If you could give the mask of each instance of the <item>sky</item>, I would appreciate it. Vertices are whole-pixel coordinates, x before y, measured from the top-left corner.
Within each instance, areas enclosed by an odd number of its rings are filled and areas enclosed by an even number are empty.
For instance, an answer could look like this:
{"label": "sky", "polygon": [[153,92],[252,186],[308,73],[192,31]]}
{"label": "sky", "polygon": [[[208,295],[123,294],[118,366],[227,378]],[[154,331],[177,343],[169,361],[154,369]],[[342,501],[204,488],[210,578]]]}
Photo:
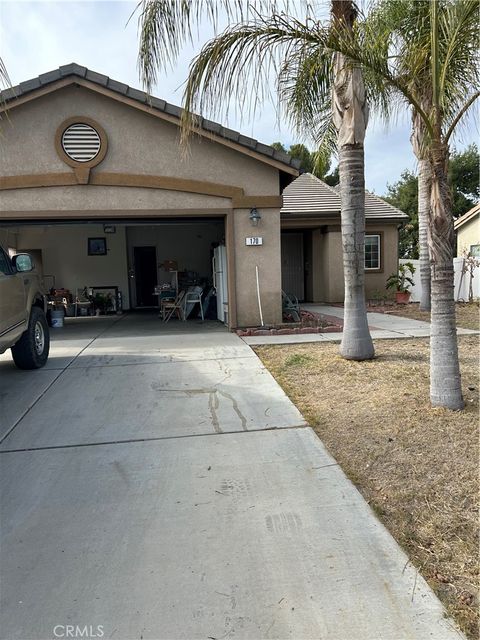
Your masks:
{"label": "sky", "polygon": [[[142,89],[137,68],[138,35],[136,14],[129,20],[138,2],[110,0],[96,1],[86,0],[49,2],[45,1],[0,0],[0,53],[14,85],[66,64],[74,62],[136,88]],[[366,188],[380,195],[385,194],[387,185],[396,182],[405,168],[416,172],[416,164],[409,142],[410,131],[408,113],[404,112],[395,124],[390,124],[388,131],[382,123],[370,121],[365,142]],[[267,144],[280,140],[287,146],[300,140],[285,122],[279,122],[275,106],[267,102],[253,118],[249,118],[245,107],[240,106],[237,113],[231,112],[221,123]],[[187,77],[190,61],[213,32],[208,26],[200,28],[198,42],[184,47],[173,69],[160,74],[158,83],[151,93],[178,106],[182,104],[182,85]],[[459,148],[469,143],[467,139],[459,142]]]}

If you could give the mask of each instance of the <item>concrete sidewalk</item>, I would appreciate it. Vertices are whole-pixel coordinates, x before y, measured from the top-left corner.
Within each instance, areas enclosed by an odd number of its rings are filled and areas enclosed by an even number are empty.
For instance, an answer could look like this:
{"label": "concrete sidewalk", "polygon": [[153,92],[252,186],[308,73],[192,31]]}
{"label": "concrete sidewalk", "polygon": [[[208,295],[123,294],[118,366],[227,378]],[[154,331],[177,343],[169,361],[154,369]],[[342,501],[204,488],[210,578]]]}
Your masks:
{"label": "concrete sidewalk", "polygon": [[[448,640],[462,637],[444,614],[443,607],[397,545],[250,348],[238,337],[214,326],[196,326],[174,323],[166,330],[154,318],[129,316],[117,322],[92,319],[91,324],[73,323],[54,335],[50,368],[41,372],[18,372],[6,356],[0,360],[3,393],[0,404],[4,436],[0,456],[1,575],[0,638],[39,640],[56,637],[67,624],[89,629],[88,638],[171,640],[176,638],[373,640],[424,639]],[[3,414],[19,397],[19,408]]]}
{"label": "concrete sidewalk", "polygon": [[[367,314],[370,332],[373,339],[393,339],[425,337],[430,337],[430,323],[394,315],[373,312]],[[342,338],[342,331],[335,333],[328,333],[289,335],[257,336],[244,337],[243,339],[248,345],[278,344],[289,344],[319,342],[339,342]],[[302,304],[302,308],[315,313],[332,316],[343,319],[344,308],[325,304]],[[457,328],[457,335],[464,335],[477,334],[480,332],[468,329]]]}

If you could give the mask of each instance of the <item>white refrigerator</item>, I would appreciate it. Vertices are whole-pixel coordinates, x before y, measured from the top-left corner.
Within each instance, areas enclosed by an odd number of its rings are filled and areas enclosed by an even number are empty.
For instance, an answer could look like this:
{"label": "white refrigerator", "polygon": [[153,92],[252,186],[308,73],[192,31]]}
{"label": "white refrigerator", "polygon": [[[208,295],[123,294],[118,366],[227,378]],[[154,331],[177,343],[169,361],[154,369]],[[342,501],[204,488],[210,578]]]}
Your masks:
{"label": "white refrigerator", "polygon": [[227,272],[227,263],[226,248],[224,245],[220,245],[214,249],[214,253],[212,269],[213,273],[213,285],[216,292],[217,302],[217,319],[228,325],[228,295]]}

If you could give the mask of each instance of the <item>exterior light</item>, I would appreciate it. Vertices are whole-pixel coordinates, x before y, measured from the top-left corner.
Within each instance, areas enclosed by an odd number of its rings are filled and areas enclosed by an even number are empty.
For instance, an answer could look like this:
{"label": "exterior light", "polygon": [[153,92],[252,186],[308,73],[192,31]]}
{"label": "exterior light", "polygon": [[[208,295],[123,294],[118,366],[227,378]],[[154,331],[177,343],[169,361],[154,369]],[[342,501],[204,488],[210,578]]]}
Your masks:
{"label": "exterior light", "polygon": [[251,209],[249,218],[251,222],[252,226],[257,226],[260,219],[261,219],[261,215],[255,207]]}

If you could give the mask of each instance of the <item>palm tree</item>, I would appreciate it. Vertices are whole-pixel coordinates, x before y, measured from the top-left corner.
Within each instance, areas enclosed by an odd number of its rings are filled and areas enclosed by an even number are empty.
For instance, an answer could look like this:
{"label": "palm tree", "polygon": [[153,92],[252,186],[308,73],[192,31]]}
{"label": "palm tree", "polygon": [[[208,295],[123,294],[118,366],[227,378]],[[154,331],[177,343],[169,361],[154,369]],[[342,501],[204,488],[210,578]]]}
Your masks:
{"label": "palm tree", "polygon": [[[431,272],[428,239],[428,224],[430,213],[431,185],[431,169],[429,163],[425,124],[413,108],[412,119],[412,133],[411,140],[413,149],[418,162],[418,205],[419,251],[421,289],[420,310],[431,311]],[[391,23],[392,28],[400,37],[404,48],[410,47],[416,41],[410,39],[411,17],[414,12],[418,12],[420,19],[416,19],[416,26],[424,29],[426,38],[430,38],[429,2],[424,0],[419,2],[401,2],[394,9],[393,19]],[[429,50],[424,46],[424,60],[421,66],[417,64],[417,72],[411,74],[410,81],[417,94],[423,96],[421,106],[425,112],[431,110],[433,90],[429,65]],[[463,77],[467,78],[471,72],[472,81],[476,75],[478,60],[475,49],[475,42],[468,41],[474,34],[467,28],[467,41],[462,57]],[[443,96],[444,110],[455,110],[458,106],[459,93],[448,91]],[[392,12],[392,3],[381,2],[381,11]],[[451,65],[444,68],[445,75],[456,71],[456,65]],[[443,80],[452,85],[456,84],[457,80],[455,76]],[[399,10],[405,14],[405,20],[399,19]],[[415,56],[415,52],[408,55],[403,54],[408,60]],[[468,25],[459,23],[459,27]],[[472,58],[470,52],[475,54]],[[418,50],[416,53],[418,62]],[[478,34],[476,39],[478,44]]]}
{"label": "palm tree", "polygon": [[[382,1],[377,4],[368,19],[389,24],[405,63],[403,74],[408,80],[411,88],[417,95],[422,96],[421,105],[424,113],[432,108],[432,93],[429,52],[429,47],[418,48],[419,31],[423,29],[423,37],[425,42],[430,39],[430,2],[423,0],[414,2],[401,0],[395,3]],[[422,287],[420,310],[431,311],[431,274],[428,244],[428,228],[431,188],[431,173],[426,145],[426,131],[424,123],[416,110],[412,108],[412,132],[411,139],[413,150],[418,162],[418,211],[420,275]],[[477,55],[472,60],[468,53],[473,49],[467,44],[464,59],[464,76],[471,70],[474,78]],[[443,98],[448,102],[453,100],[453,109],[458,98],[455,92],[447,92]],[[450,72],[455,67],[447,67],[446,72]],[[455,84],[455,78],[449,78],[450,83]],[[417,32],[411,38],[412,30]],[[414,66],[410,65],[414,61]]]}
{"label": "palm tree", "polygon": [[[360,69],[352,70],[341,53],[333,57],[331,50],[325,49],[322,24],[308,15],[304,21],[277,11],[277,2],[259,2],[258,7],[268,10],[267,15],[242,9],[242,3],[226,3],[240,21],[206,44],[191,65],[184,95],[183,140],[195,125],[194,111],[224,114],[232,101],[242,105],[246,95],[253,95],[253,109],[265,99],[272,74],[277,78],[278,100],[286,106],[290,116],[297,119],[298,130],[305,129],[300,98],[298,110],[293,109],[284,86],[296,86],[297,96],[304,81],[297,73],[313,58],[324,72],[319,76],[324,116],[318,120],[316,130],[331,134],[332,111],[331,94],[333,89],[334,122],[338,135],[339,162],[342,208],[342,239],[344,259],[345,301],[344,331],[340,351],[344,358],[358,360],[371,359],[375,353],[368,326],[364,290],[364,138],[369,115]],[[176,5],[177,14],[164,15],[166,2],[144,2],[141,23],[139,63],[144,84],[149,88],[156,79],[157,67],[171,61],[171,54],[167,44],[173,44],[173,53],[178,52],[178,47],[190,27],[185,27],[199,14],[192,9],[179,16],[183,2]],[[351,0],[335,0],[332,4],[332,28],[352,34],[357,11]],[[181,29],[177,26],[182,19],[184,23]],[[202,8],[204,3],[198,2],[196,6]],[[246,91],[249,84],[254,91]],[[158,10],[151,9],[157,4]]]}
{"label": "palm tree", "polygon": [[[337,148],[338,148],[341,204],[341,221],[345,291],[344,308],[344,326],[340,352],[347,359],[364,360],[374,357],[374,349],[368,326],[366,308],[364,282],[365,205],[364,140],[368,120],[368,107],[361,68],[351,66],[343,54],[336,52],[334,58],[332,119],[338,133]],[[352,36],[357,13],[353,2],[342,0],[332,0],[332,16],[333,28],[348,38]]]}
{"label": "palm tree", "polygon": [[[428,17],[429,3],[421,0],[417,2],[405,2],[401,0],[397,3],[380,1],[375,7],[367,19],[371,21],[373,30],[390,28],[393,36],[402,49],[402,56],[407,63],[404,73],[408,74],[409,82],[418,94],[424,95],[421,105],[425,112],[430,108],[432,90],[429,82],[430,78],[430,71],[428,59],[428,50],[424,49],[423,57],[418,58],[419,50],[408,51],[409,46],[415,47],[418,40],[418,33],[411,39],[411,32],[423,28],[425,37],[429,37]],[[418,208],[419,252],[421,291],[420,310],[431,311],[431,285],[430,262],[427,238],[431,188],[431,175],[428,157],[425,147],[425,127],[422,119],[416,110],[412,108],[412,128],[411,141],[413,150],[418,162]],[[408,69],[408,62],[416,58],[416,69]]]}
{"label": "palm tree", "polygon": [[[363,22],[355,38],[347,38],[339,31],[325,35],[331,48],[344,54],[354,67],[359,65],[367,75],[371,74],[402,103],[413,109],[422,124],[421,153],[427,158],[431,175],[431,191],[428,221],[428,246],[431,265],[431,312],[430,395],[432,404],[456,410],[463,408],[455,317],[455,307],[453,291],[453,253],[454,239],[451,195],[447,179],[449,143],[457,127],[479,95],[478,36],[478,0],[419,0],[424,11],[414,11],[414,2],[410,0],[398,0],[393,4],[405,22],[400,31],[393,32],[390,24],[382,25],[379,19],[374,27],[367,21]],[[421,78],[427,68],[430,99],[426,101],[423,83],[411,82],[418,72]],[[379,7],[386,6],[387,0],[381,0]]]}

